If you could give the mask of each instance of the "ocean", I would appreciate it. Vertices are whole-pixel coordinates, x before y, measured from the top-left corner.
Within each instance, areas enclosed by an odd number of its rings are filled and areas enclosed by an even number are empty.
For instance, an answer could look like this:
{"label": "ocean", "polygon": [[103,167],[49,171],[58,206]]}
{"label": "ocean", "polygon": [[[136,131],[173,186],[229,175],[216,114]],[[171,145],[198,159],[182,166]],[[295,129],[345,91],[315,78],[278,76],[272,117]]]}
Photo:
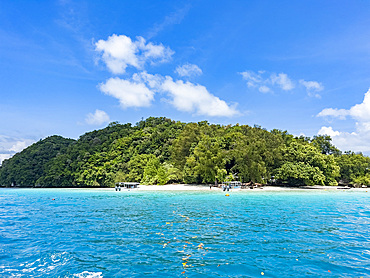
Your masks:
{"label": "ocean", "polygon": [[345,190],[299,190],[277,191],[249,190],[229,193],[228,198],[223,191],[116,191],[109,189],[0,189],[0,277],[203,277],[370,277],[370,192]]}

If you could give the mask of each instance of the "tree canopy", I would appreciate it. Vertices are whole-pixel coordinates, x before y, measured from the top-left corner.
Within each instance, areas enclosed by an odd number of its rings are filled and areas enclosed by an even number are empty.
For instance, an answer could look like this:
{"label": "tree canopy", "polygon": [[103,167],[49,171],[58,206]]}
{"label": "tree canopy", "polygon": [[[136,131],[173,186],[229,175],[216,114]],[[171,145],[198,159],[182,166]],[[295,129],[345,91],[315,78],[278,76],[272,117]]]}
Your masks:
{"label": "tree canopy", "polygon": [[21,186],[61,187],[100,186],[114,186],[115,182],[123,181],[140,182],[146,184],[187,183],[207,183],[222,182],[229,178],[244,182],[252,182],[267,183],[273,175],[281,184],[292,185],[336,185],[338,181],[353,183],[370,184],[370,158],[363,155],[350,152],[341,153],[332,143],[330,136],[295,137],[286,131],[276,130],[268,131],[258,126],[238,125],[214,125],[207,122],[189,123],[176,122],[164,117],[151,117],[134,125],[113,122],[105,128],[86,133],[77,140],[68,139],[58,136],[51,136],[32,145],[9,159],[4,161],[0,168],[0,185],[7,186],[14,184]]}

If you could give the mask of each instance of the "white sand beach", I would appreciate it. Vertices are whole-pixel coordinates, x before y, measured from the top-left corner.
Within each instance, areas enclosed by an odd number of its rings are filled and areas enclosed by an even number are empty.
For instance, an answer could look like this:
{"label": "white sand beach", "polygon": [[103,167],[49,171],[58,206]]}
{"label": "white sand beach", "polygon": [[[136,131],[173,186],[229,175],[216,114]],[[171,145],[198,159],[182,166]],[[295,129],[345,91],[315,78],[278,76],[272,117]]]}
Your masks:
{"label": "white sand beach", "polygon": [[186,191],[211,190],[220,190],[222,189],[216,187],[212,187],[212,189],[210,189],[209,185],[202,185],[182,184],[169,184],[165,185],[139,185],[139,187],[134,190],[145,191]]}
{"label": "white sand beach", "polygon": [[[222,191],[222,188],[218,187],[212,187],[211,189],[209,185],[189,184],[169,184],[165,185],[141,185],[137,188],[131,190],[140,191]],[[266,186],[256,188],[250,189],[251,188],[242,189],[239,188],[235,189],[230,189],[230,192],[245,191],[281,191],[304,190],[340,190],[361,191],[368,191],[368,189],[370,193],[370,188],[357,188],[343,189],[343,187],[337,186],[321,186],[299,187],[301,188],[293,187]],[[128,190],[123,188],[122,188],[122,190]]]}

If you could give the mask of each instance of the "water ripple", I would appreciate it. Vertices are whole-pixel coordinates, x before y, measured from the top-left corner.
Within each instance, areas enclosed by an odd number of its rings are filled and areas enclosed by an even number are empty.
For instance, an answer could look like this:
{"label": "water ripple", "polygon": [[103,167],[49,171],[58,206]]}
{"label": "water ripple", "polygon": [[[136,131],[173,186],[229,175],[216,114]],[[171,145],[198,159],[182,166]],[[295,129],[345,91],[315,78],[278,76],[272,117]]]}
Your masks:
{"label": "water ripple", "polygon": [[194,277],[256,277],[262,274],[267,277],[367,277],[370,272],[370,230],[369,195],[364,192],[325,192],[321,191],[257,192],[232,192],[227,199],[222,192],[142,192],[134,191],[42,189],[38,190],[14,189],[0,189],[0,258],[2,262],[0,273],[2,277]]}

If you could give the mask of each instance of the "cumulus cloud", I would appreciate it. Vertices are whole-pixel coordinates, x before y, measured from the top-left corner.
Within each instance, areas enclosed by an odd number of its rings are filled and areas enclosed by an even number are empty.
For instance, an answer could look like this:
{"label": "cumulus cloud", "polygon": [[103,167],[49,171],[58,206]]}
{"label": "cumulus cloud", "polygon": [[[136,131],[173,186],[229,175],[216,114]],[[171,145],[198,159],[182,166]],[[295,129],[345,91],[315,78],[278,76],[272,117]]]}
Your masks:
{"label": "cumulus cloud", "polygon": [[324,126],[318,131],[318,135],[329,135],[332,139],[332,143],[342,151],[348,151],[361,152],[369,154],[370,152],[370,143],[369,145],[370,131],[368,130],[363,130],[359,129],[355,132],[344,132],[336,131],[331,127]]}
{"label": "cumulus cloud", "polygon": [[354,106],[350,108],[349,112],[352,117],[362,122],[366,122],[369,123],[370,121],[370,88],[365,94],[363,102],[361,104],[357,104]]}
{"label": "cumulus cloud", "polygon": [[328,135],[332,137],[337,136],[341,135],[339,131],[334,131],[332,127],[328,127],[324,126],[318,131],[318,135]]}
{"label": "cumulus cloud", "polygon": [[160,90],[161,84],[163,83],[164,79],[164,77],[158,74],[155,75],[151,74],[148,73],[144,71],[145,72],[135,73],[132,78],[135,82],[140,83],[144,83],[150,88],[157,91]]}
{"label": "cumulus cloud", "polygon": [[216,116],[225,116],[230,117],[238,114],[237,110],[233,107],[229,106],[225,101],[221,100],[207,91],[206,87],[188,82],[183,82],[182,80],[174,81],[171,77],[167,76],[161,87],[163,91],[168,92],[172,100],[171,102],[179,111],[194,112],[199,115]]}
{"label": "cumulus cloud", "polygon": [[20,152],[21,151],[29,146],[36,141],[30,139],[18,138],[2,135],[0,135],[0,165],[2,164],[3,160],[10,158],[16,153]]}
{"label": "cumulus cloud", "polygon": [[322,97],[317,93],[324,89],[324,87],[321,83],[314,81],[306,81],[302,79],[298,81],[300,82],[299,83],[305,87],[309,96],[313,96],[318,98]]}
{"label": "cumulus cloud", "polygon": [[145,39],[141,37],[137,37],[137,41],[135,43],[140,51],[141,51],[141,56],[140,54],[139,58],[143,64],[144,63],[149,60],[151,64],[168,62],[171,58],[174,53],[174,51],[173,51],[168,47],[163,46],[163,44],[157,44],[157,45],[151,42],[147,43]]}
{"label": "cumulus cloud", "polygon": [[349,111],[350,110],[341,109],[325,108],[316,116],[321,117],[336,117],[343,120],[350,114]]}
{"label": "cumulus cloud", "polygon": [[265,71],[260,71],[256,72],[252,71],[245,71],[240,73],[247,84],[248,88],[256,88],[259,92],[264,93],[273,93],[274,90],[290,91],[296,88],[296,84],[300,85],[300,87],[305,89],[308,95],[308,96],[320,98],[321,96],[317,93],[324,89],[324,86],[320,83],[316,81],[305,81],[303,78],[298,81],[293,80],[285,73],[269,73]]}
{"label": "cumulus cloud", "polygon": [[100,125],[104,123],[106,123],[110,121],[109,115],[105,112],[101,110],[97,109],[96,110],[94,114],[90,113],[87,116],[85,120],[87,124],[92,125]]}
{"label": "cumulus cloud", "polygon": [[121,74],[125,73],[127,67],[131,66],[137,69],[142,69],[145,63],[149,62],[152,64],[165,62],[171,59],[174,52],[169,48],[162,45],[163,44],[146,43],[145,39],[141,37],[137,37],[137,41],[133,41],[131,38],[124,35],[118,35],[114,34],[106,40],[99,40],[95,45],[95,50],[101,54],[101,58],[108,68],[113,74]]}
{"label": "cumulus cloud", "polygon": [[168,102],[174,106],[177,110],[194,113],[199,115],[216,116],[222,116],[231,117],[239,113],[234,106],[230,106],[224,101],[210,93],[204,86],[180,80],[175,81],[169,76],[154,75],[146,72],[141,72],[133,75],[132,80],[125,80],[118,78],[111,78],[105,83],[100,85],[100,90],[107,94],[119,99],[120,103],[123,108],[130,107],[140,107],[149,106],[154,99],[154,93],[160,93],[168,96]]}
{"label": "cumulus cloud", "polygon": [[276,84],[283,90],[287,91],[291,90],[295,88],[295,86],[291,79],[289,78],[287,74],[283,73],[275,74],[274,72],[270,77],[271,82],[274,86]]}
{"label": "cumulus cloud", "polygon": [[349,109],[348,110],[344,109],[328,108],[322,110],[317,116],[320,117],[336,117],[340,119],[344,119],[347,117],[345,116],[350,116],[356,120],[357,120],[362,123],[370,123],[370,88],[365,94],[363,102],[359,104],[357,104],[353,106]]}
{"label": "cumulus cloud", "polygon": [[[152,104],[156,93],[165,95],[166,100],[174,106],[177,110],[194,113],[199,115],[216,116],[223,116],[230,117],[239,114],[234,105],[229,105],[224,101],[210,93],[204,86],[180,80],[174,81],[172,77],[155,74],[150,74],[145,71],[144,66],[148,63],[160,63],[170,60],[174,52],[169,48],[162,45],[148,42],[142,37],[137,37],[135,41],[124,35],[114,35],[105,40],[99,40],[95,45],[97,52],[101,53],[101,59],[113,74],[122,74],[126,72],[126,68],[132,67],[135,71],[130,78],[123,79],[116,77],[109,78],[106,82],[99,84],[100,91],[119,100],[120,104],[122,108],[135,107],[148,107]],[[202,75],[202,70],[196,65],[187,63],[176,68],[175,72],[182,77],[188,77]],[[87,115],[86,122],[90,124],[101,124],[110,118],[104,111],[96,110],[95,114],[91,114]],[[260,89],[266,91],[266,87]]]}
{"label": "cumulus cloud", "polygon": [[197,65],[188,63],[181,66],[178,66],[175,71],[179,76],[183,77],[187,77],[198,76],[202,74],[202,71]]}
{"label": "cumulus cloud", "polygon": [[332,118],[337,118],[344,121],[348,117],[350,117],[356,121],[355,127],[354,128],[355,132],[345,132],[335,131],[330,127],[322,127],[319,132],[321,134],[325,133],[333,137],[333,143],[343,150],[361,151],[366,152],[370,152],[370,140],[369,142],[370,134],[370,88],[365,94],[363,102],[359,104],[354,105],[349,109],[344,109],[328,108],[324,109],[316,115],[319,117]]}
{"label": "cumulus cloud", "polygon": [[133,107],[149,107],[154,99],[154,92],[149,89],[144,83],[137,83],[133,81],[121,79],[117,77],[108,79],[105,83],[100,84],[99,88],[102,92],[106,94],[114,97],[118,99],[122,108]]}

